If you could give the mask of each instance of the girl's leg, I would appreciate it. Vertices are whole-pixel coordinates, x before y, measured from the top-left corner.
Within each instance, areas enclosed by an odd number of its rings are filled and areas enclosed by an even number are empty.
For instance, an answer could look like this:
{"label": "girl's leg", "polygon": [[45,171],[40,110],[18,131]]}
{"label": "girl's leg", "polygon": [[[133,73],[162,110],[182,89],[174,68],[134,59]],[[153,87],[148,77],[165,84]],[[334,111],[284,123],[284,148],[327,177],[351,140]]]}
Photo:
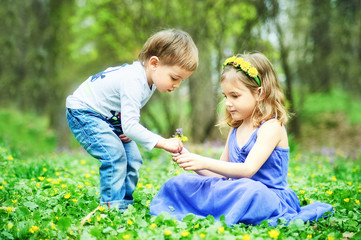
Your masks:
{"label": "girl's leg", "polygon": [[132,195],[137,185],[139,176],[139,170],[143,162],[142,159],[141,155],[137,146],[135,142],[131,141],[127,143],[124,143],[124,146],[127,158],[127,173],[125,181],[125,189],[126,187],[125,200],[126,200],[130,201],[127,203],[132,204],[133,202],[133,197]]}
{"label": "girl's leg", "polygon": [[99,170],[100,180],[101,204],[105,204],[111,207],[118,207],[122,210],[126,208],[128,205],[124,199],[126,193],[126,189],[124,184],[127,170],[127,156],[123,144],[119,138],[113,131],[113,130],[101,115],[95,112],[87,110],[76,110],[72,109],[67,111],[68,124],[75,137],[88,153],[99,160],[101,163]]}

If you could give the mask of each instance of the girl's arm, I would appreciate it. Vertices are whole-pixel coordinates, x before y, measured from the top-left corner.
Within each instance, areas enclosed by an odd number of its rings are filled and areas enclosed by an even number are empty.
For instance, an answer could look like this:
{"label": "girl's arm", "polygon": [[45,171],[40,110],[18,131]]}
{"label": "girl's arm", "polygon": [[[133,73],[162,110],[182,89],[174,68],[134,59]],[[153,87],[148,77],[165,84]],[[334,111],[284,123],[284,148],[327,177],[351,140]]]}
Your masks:
{"label": "girl's arm", "polygon": [[232,163],[228,161],[220,161],[193,154],[185,154],[180,155],[175,159],[180,166],[186,170],[194,170],[192,171],[207,170],[219,174],[228,178],[243,178],[241,177],[251,178],[260,168],[268,158],[276,146],[280,143],[284,129],[278,121],[269,121],[262,125],[257,134],[257,139],[254,145],[244,163]]}
{"label": "girl's arm", "polygon": [[[210,158],[206,158],[202,156],[195,154],[191,153],[185,148],[183,148],[183,151],[179,154],[173,154],[173,160],[177,162],[178,164],[177,160],[179,159],[178,156],[182,155],[186,156],[187,154],[187,157],[195,159],[200,159],[201,162],[203,158],[204,159],[208,159],[212,160],[219,161],[219,160],[212,159]],[[227,178],[227,177],[207,169],[200,169],[198,170],[194,170],[198,175],[207,176],[217,177],[222,178]],[[229,137],[232,131],[232,129],[231,129],[228,134],[227,140],[225,145],[224,150],[220,158],[220,162],[221,161],[228,162],[229,160],[229,156],[228,143]],[[189,169],[184,169],[187,170]]]}

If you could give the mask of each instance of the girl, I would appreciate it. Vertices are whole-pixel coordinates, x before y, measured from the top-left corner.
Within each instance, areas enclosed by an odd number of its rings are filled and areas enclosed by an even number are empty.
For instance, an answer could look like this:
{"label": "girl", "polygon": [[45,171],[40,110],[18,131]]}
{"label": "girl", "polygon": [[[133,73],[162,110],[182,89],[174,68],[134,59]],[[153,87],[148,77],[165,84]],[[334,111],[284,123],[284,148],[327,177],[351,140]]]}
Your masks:
{"label": "girl", "polygon": [[186,171],[194,171],[199,175],[187,173],[172,178],[166,181],[150,205],[150,213],[156,215],[164,211],[174,215],[180,220],[191,212],[200,218],[212,215],[217,219],[224,215],[225,221],[228,225],[239,223],[250,224],[259,224],[265,220],[269,220],[270,225],[277,226],[277,219],[283,218],[288,222],[295,219],[310,220],[316,220],[332,209],[332,205],[316,202],[301,208],[300,203],[296,195],[287,185],[287,176],[289,156],[288,140],[285,125],[288,119],[287,113],[284,103],[284,97],[282,89],[272,65],[266,57],[259,53],[229,57],[223,65],[224,69],[220,81],[223,94],[225,98],[226,112],[225,122],[231,127],[224,151],[219,160],[212,159],[190,153],[185,149],[179,154],[173,154],[173,160]]}

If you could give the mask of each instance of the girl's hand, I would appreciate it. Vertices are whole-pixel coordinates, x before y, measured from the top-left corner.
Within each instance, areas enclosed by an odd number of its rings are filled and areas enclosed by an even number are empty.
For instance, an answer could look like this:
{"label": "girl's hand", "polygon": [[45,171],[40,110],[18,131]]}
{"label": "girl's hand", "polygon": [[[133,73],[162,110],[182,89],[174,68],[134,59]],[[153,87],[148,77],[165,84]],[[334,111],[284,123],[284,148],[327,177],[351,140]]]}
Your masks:
{"label": "girl's hand", "polygon": [[119,136],[120,140],[124,143],[130,142],[132,140],[125,135],[126,134],[122,134],[120,135]]}
{"label": "girl's hand", "polygon": [[187,149],[183,147],[182,151],[178,153],[171,153],[173,160],[174,161],[176,162],[175,158],[182,154],[185,154],[190,153]]}
{"label": "girl's hand", "polygon": [[179,156],[173,157],[173,159],[179,166],[180,167],[187,171],[193,171],[202,170],[206,168],[206,164],[207,162],[205,158],[199,155],[191,153],[187,152],[189,153],[180,154]]}

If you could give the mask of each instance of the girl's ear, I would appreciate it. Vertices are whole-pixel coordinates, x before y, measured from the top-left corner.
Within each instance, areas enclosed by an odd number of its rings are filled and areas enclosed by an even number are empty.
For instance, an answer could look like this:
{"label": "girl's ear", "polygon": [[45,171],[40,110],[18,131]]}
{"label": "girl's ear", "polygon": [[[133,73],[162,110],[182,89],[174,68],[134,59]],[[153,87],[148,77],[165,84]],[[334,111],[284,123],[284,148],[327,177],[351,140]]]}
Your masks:
{"label": "girl's ear", "polygon": [[152,58],[151,56],[149,60],[148,63],[149,61],[149,66],[151,70],[156,70],[157,66],[158,68],[159,62],[159,58],[156,56],[152,56]]}
{"label": "girl's ear", "polygon": [[261,87],[260,86],[257,90],[257,101],[262,101],[264,99],[263,88]]}

